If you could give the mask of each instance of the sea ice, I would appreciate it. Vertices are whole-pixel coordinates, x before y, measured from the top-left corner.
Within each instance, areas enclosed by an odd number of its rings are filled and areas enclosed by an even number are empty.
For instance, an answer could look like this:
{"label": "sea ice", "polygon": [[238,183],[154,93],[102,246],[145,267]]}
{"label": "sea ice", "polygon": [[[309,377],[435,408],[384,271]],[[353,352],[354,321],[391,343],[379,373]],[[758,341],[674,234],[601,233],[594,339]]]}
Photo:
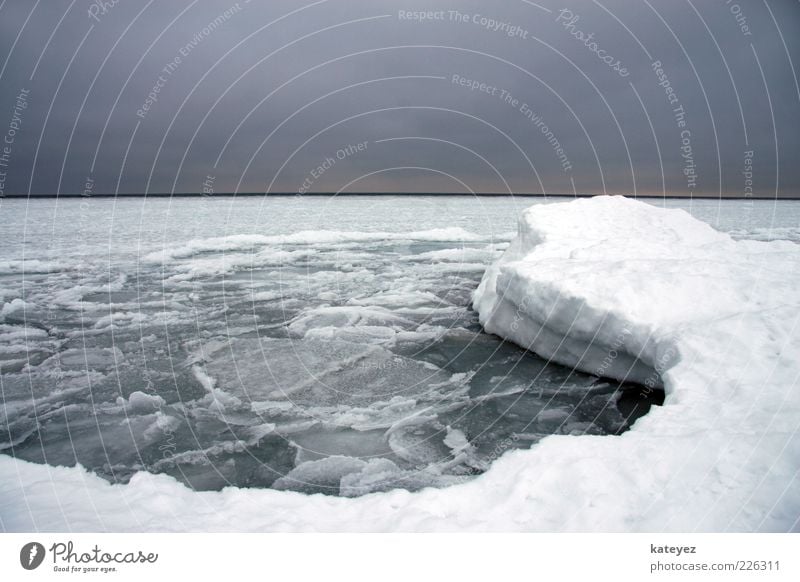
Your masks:
{"label": "sea ice", "polygon": [[[485,275],[473,301],[486,330],[542,355],[593,374],[639,381],[645,391],[663,384],[667,398],[620,436],[586,435],[589,426],[560,407],[540,415],[541,424],[559,424],[562,434],[543,436],[535,430],[539,404],[514,409],[514,414],[528,414],[531,428],[495,442],[488,471],[467,481],[456,475],[436,475],[435,470],[455,455],[469,455],[474,435],[409,422],[426,413],[419,403],[434,382],[445,386],[453,375],[417,364],[398,368],[385,366],[394,356],[380,345],[356,345],[336,339],[331,346],[313,339],[236,339],[229,353],[220,348],[190,362],[253,409],[281,413],[284,400],[300,401],[310,389],[296,373],[298,360],[335,389],[330,402],[307,400],[341,415],[342,429],[388,430],[391,452],[399,458],[354,459],[341,456],[305,460],[282,478],[362,497],[352,499],[269,489],[228,487],[218,491],[193,491],[169,476],[137,471],[127,484],[111,484],[81,467],[38,465],[0,454],[0,514],[3,528],[12,531],[224,531],[278,530],[357,531],[419,530],[628,531],[796,531],[800,507],[797,467],[800,463],[800,327],[800,246],[788,241],[735,240],[682,212],[618,197],[600,197],[559,204],[538,204],[521,216],[517,238]],[[210,444],[169,460],[185,471],[223,457],[218,469],[225,478],[246,459],[247,441]],[[317,240],[354,241],[340,235],[304,233],[275,240],[227,239],[232,248]],[[388,369],[393,375],[374,395],[362,393],[352,368],[360,363],[374,365],[376,383]],[[175,260],[205,251],[201,243],[156,259]],[[392,384],[414,387],[423,378],[428,384],[418,393],[393,394]],[[247,438],[273,439],[270,425],[248,429]],[[401,455],[426,467],[414,470],[399,467]],[[593,397],[589,386],[578,382],[573,388]],[[517,397],[509,384],[509,395],[486,401],[491,403]],[[494,361],[489,378],[505,374]],[[515,446],[516,441],[535,442],[528,451]],[[294,466],[289,451],[279,468]],[[472,350],[483,349],[479,339],[469,340]],[[351,406],[338,411],[340,398]],[[416,492],[394,489],[399,483]]]}

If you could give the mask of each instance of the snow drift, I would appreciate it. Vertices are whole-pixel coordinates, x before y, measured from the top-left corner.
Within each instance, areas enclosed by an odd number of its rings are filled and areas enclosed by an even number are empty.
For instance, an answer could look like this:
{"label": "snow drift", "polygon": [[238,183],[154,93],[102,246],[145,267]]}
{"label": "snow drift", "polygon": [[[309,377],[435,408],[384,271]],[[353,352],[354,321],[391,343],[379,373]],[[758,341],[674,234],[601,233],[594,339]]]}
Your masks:
{"label": "snow drift", "polygon": [[800,320],[800,247],[790,242],[737,241],[678,210],[666,210],[619,197],[601,197],[567,203],[535,206],[521,216],[518,235],[501,259],[487,271],[473,301],[485,328],[539,354],[594,374],[639,381],[645,390],[662,384],[668,395],[664,406],[655,408],[621,436],[549,436],[529,450],[502,451],[487,473],[465,484],[413,493],[399,490],[352,499],[269,490],[227,488],[219,492],[192,492],[168,476],[137,473],[127,485],[112,485],[82,469],[35,465],[0,455],[0,524],[4,530],[114,531],[377,530],[674,531],[796,531],[800,514],[800,444],[799,429]]}

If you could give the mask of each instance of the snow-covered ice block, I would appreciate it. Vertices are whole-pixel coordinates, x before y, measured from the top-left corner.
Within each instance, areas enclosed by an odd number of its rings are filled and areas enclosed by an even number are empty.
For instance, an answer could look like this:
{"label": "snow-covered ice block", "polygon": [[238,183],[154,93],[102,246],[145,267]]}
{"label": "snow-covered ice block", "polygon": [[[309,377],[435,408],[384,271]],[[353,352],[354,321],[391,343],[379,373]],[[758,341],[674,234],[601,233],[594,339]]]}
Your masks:
{"label": "snow-covered ice block", "polygon": [[[660,209],[623,197],[598,197],[565,204],[539,205],[526,210],[520,218],[518,236],[498,261],[487,270],[472,300],[486,331],[497,334],[544,357],[591,374],[638,382],[653,387],[661,384],[661,373],[672,367],[681,355],[678,338],[690,328],[705,325],[707,321],[736,317],[768,303],[777,304],[792,297],[793,280],[786,278],[786,268],[792,271],[791,261],[761,262],[764,250],[750,242],[737,242],[679,209]],[[797,246],[785,245],[773,249],[793,254]]]}

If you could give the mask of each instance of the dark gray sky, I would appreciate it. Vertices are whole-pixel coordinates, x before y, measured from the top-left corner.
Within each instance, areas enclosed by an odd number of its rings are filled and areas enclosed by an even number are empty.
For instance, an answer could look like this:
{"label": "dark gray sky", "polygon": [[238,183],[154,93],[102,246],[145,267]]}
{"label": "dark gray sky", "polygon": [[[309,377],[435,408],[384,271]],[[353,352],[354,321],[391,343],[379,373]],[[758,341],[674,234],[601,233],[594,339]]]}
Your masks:
{"label": "dark gray sky", "polygon": [[[4,0],[0,5],[0,186],[2,194],[143,193],[194,192],[284,192],[311,191],[382,192],[512,192],[800,196],[800,90],[796,76],[800,60],[800,3],[796,0],[772,1],[681,0],[528,2],[333,0],[310,2],[149,1],[28,0]],[[415,11],[432,11],[425,20],[415,19]]]}

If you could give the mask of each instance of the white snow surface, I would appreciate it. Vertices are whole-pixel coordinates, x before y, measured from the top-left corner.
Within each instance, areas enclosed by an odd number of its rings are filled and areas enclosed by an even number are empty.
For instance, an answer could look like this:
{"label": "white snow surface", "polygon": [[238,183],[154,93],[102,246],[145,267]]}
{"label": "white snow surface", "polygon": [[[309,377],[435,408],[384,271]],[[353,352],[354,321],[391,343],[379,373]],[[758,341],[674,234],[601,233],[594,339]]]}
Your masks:
{"label": "white snow surface", "polygon": [[502,455],[483,476],[447,488],[375,493],[354,499],[274,490],[227,488],[218,492],[194,492],[168,476],[139,472],[125,485],[113,485],[79,467],[69,468],[33,464],[0,455],[0,526],[7,531],[425,531],[430,530],[623,531],[797,531],[800,512],[800,395],[798,388],[800,369],[800,246],[786,241],[763,242],[733,239],[679,210],[669,210],[618,197],[602,197],[533,207],[521,216],[518,235],[500,260],[488,270],[473,300],[486,330],[587,372],[634,379],[654,386],[662,382],[667,394],[665,406],[655,407],[622,436],[548,436],[529,450],[514,450]]}

